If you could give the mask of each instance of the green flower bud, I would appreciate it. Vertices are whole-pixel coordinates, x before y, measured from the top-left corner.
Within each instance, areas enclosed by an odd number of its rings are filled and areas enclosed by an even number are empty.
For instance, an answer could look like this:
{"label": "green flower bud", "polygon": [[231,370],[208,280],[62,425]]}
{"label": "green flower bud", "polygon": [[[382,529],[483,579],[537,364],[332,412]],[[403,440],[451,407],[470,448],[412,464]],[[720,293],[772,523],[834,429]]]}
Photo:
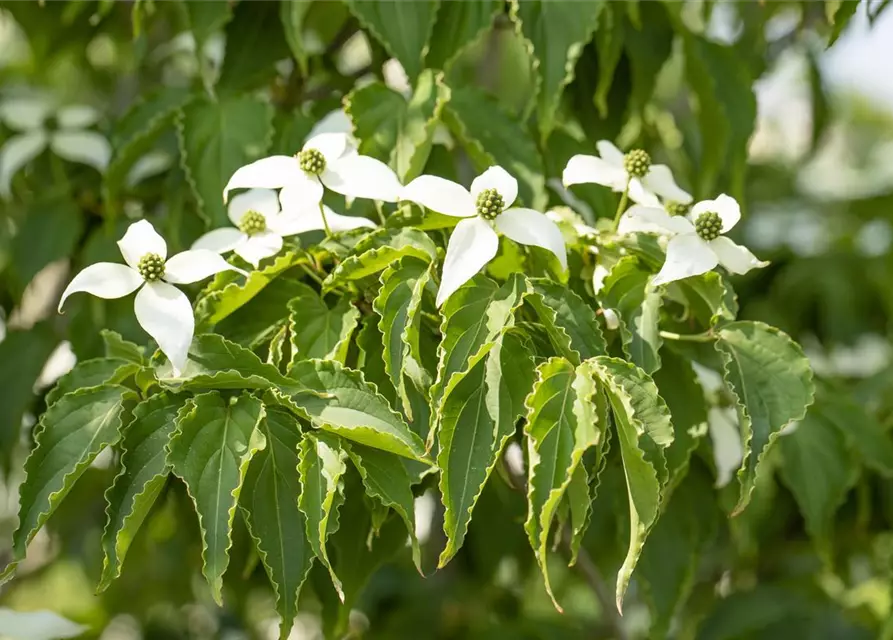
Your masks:
{"label": "green flower bud", "polygon": [[668,213],[673,216],[683,216],[688,214],[691,208],[691,204],[686,204],[675,202],[670,201],[665,203],[665,208]]}
{"label": "green flower bud", "polygon": [[316,175],[322,174],[326,167],[326,162],[325,158],[321,152],[311,148],[303,150],[297,154],[297,157],[301,170]]}
{"label": "green flower bud", "polygon": [[493,220],[504,210],[504,198],[494,189],[486,189],[479,194],[476,201],[477,213],[486,220]]}
{"label": "green flower bud", "polygon": [[718,213],[714,212],[706,212],[699,215],[695,222],[695,228],[698,235],[705,241],[710,241],[720,236],[722,225],[722,221]]}
{"label": "green flower bud", "polygon": [[163,278],[165,271],[165,261],[160,255],[153,253],[149,253],[140,258],[137,269],[146,282],[153,282]]}
{"label": "green flower bud", "polygon": [[248,211],[240,220],[238,227],[242,232],[250,236],[260,233],[266,230],[266,220],[263,215],[255,211]]}
{"label": "green flower bud", "polygon": [[628,152],[624,157],[624,168],[631,177],[638,178],[644,177],[649,171],[651,164],[651,160],[649,154],[643,150],[639,149],[635,149]]}

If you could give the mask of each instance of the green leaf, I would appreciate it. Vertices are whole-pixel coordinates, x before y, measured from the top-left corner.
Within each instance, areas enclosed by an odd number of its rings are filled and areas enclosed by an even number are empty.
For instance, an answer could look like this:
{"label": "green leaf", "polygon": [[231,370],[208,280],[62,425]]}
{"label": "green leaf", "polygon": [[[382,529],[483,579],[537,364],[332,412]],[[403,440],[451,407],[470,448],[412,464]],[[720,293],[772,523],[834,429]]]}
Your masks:
{"label": "green leaf", "polygon": [[724,363],[724,378],[737,402],[739,426],[744,444],[743,462],[737,474],[742,489],[734,513],[740,513],[748,504],[763,458],[780,431],[791,422],[802,420],[814,399],[813,375],[802,349],[784,333],[763,323],[749,322],[735,322],[724,325],[720,330],[715,346]]}
{"label": "green leaf", "polygon": [[344,363],[346,359],[351,337],[358,324],[360,313],[347,296],[341,298],[334,307],[329,308],[317,292],[307,285],[299,285],[300,292],[288,303],[289,319],[289,329],[292,352],[292,366],[299,361],[313,358],[324,359],[332,359]]}
{"label": "green leaf", "polygon": [[104,345],[106,358],[110,358],[119,359],[134,363],[142,366],[145,361],[145,348],[134,343],[123,339],[119,333],[103,328],[100,332]]}
{"label": "green leaf", "polygon": [[437,463],[441,470],[440,489],[444,508],[444,532],[448,541],[440,557],[439,566],[444,566],[462,546],[472,515],[472,511],[507,441],[515,432],[515,424],[525,411],[524,398],[535,380],[532,353],[515,333],[506,333],[497,339],[484,360],[477,361],[444,398],[441,411],[442,415],[438,436],[439,448]]}
{"label": "green leaf", "polygon": [[779,446],[783,459],[779,469],[784,484],[790,489],[804,518],[807,531],[824,552],[831,554],[831,536],[837,510],[844,502],[848,493],[858,479],[860,470],[857,458],[837,426],[820,414],[810,411],[798,425],[795,431],[779,439]]}
{"label": "green leaf", "polygon": [[347,453],[338,443],[337,439],[306,433],[299,444],[299,462],[298,467],[301,489],[298,505],[306,519],[307,538],[314,553],[327,569],[340,599],[344,602],[344,594],[341,583],[336,574],[329,559],[326,549],[326,542],[329,536],[338,529],[338,511],[344,499],[343,488],[343,476],[347,469],[346,465]]}
{"label": "green leaf", "polygon": [[177,122],[182,164],[200,212],[210,223],[212,228],[229,224],[222,194],[225,185],[236,169],[260,157],[270,145],[272,132],[272,106],[250,95],[221,98],[217,103],[206,99],[196,100],[182,108]]}
{"label": "green leaf", "polygon": [[327,291],[341,283],[359,280],[379,272],[401,257],[409,255],[431,262],[437,258],[437,249],[433,242],[424,232],[411,228],[402,228],[396,229],[386,228],[374,231],[357,243],[350,255],[335,268],[324,281],[322,290]]}
{"label": "green leaf", "polygon": [[630,518],[630,539],[627,555],[618,573],[616,589],[617,607],[621,609],[624,596],[646,538],[659,513],[663,487],[669,479],[664,449],[671,445],[674,436],[667,405],[658,393],[657,387],[646,373],[631,363],[615,358],[600,356],[587,361],[593,374],[604,386],[612,410],[627,483]]}
{"label": "green leaf", "polygon": [[425,55],[440,1],[436,0],[420,0],[408,3],[397,0],[348,0],[347,4],[352,12],[366,29],[385,47],[389,53],[401,63],[410,80],[414,80],[420,75],[424,66],[423,59]]}
{"label": "green leaf", "polygon": [[380,315],[379,328],[383,336],[383,354],[385,369],[401,400],[404,413],[412,420],[413,416],[410,398],[406,383],[407,377],[421,394],[426,394],[431,384],[431,375],[423,368],[419,340],[422,296],[431,281],[430,264],[411,256],[406,256],[386,269],[381,276],[382,285],[378,295],[373,302],[373,309]]}
{"label": "green leaf", "polygon": [[10,331],[0,343],[0,363],[15,363],[15,367],[6,365],[0,368],[0,451],[4,452],[4,459],[8,457],[18,440],[23,416],[25,412],[35,399],[33,388],[47,360],[57,345],[57,340],[47,325],[38,324],[27,331]]}
{"label": "green leaf", "polygon": [[598,355],[605,355],[607,349],[601,328],[594,311],[578,294],[564,286],[545,279],[531,279],[532,292],[527,299],[536,312],[554,347],[559,354],[574,364]]}
{"label": "green leaf", "polygon": [[603,307],[616,310],[621,320],[620,328],[625,352],[634,363],[650,374],[660,368],[661,362],[659,351],[663,342],[659,334],[659,324],[662,296],[656,289],[648,284],[651,273],[641,265],[636,257],[626,256],[615,264],[604,281],[603,288],[599,294]]}
{"label": "green leaf", "polygon": [[232,543],[231,532],[236,507],[249,463],[254,454],[265,447],[265,436],[258,426],[264,415],[264,407],[259,399],[247,394],[227,400],[215,391],[191,397],[176,419],[176,430],[169,444],[169,460],[174,473],[183,480],[194,503],[199,519],[202,541],[203,573],[210,585],[215,602],[222,605],[222,579],[229,562],[228,552]]}
{"label": "green leaf", "polygon": [[690,307],[691,313],[705,326],[712,326],[721,320],[734,321],[738,313],[738,306],[736,294],[726,279],[716,272],[709,272],[702,275],[686,279],[675,283],[681,290],[684,297]]}
{"label": "green leaf", "polygon": [[599,72],[593,99],[599,113],[600,118],[604,119],[609,115],[608,99],[615,73],[623,52],[625,20],[622,15],[617,15],[617,9],[623,5],[613,5],[608,2],[602,12],[595,39],[596,48],[598,55]]}
{"label": "green leaf", "polygon": [[503,11],[503,3],[499,0],[464,0],[460,2],[447,1],[441,2],[425,62],[428,67],[443,69],[448,69],[461,53],[482,37],[484,33],[490,30],[495,16]]}
{"label": "green leaf", "polygon": [[26,477],[19,490],[19,525],[12,538],[12,560],[0,576],[0,580],[5,581],[11,576],[19,562],[24,559],[28,544],[66,496],[74,484],[103,448],[117,442],[127,414],[126,405],[134,400],[134,393],[116,384],[78,390],[63,397],[43,414],[35,433],[36,445],[25,462]]}
{"label": "green leaf", "polygon": [[362,327],[357,336],[357,344],[360,352],[357,364],[357,369],[363,371],[367,383],[375,386],[378,392],[382,394],[392,406],[397,406],[396,392],[385,369],[384,360],[383,337],[378,327],[378,318],[370,314],[363,319]]}
{"label": "green leaf", "polygon": [[166,449],[176,426],[175,420],[186,399],[165,393],[161,393],[150,397],[136,406],[133,412],[133,420],[124,430],[122,446],[121,468],[112,485],[105,493],[107,522],[102,538],[102,546],[104,554],[102,574],[97,591],[102,592],[120,575],[126,555],[135,536],[163,488],[170,470]]}
{"label": "green leaf", "polygon": [[406,424],[374,387],[366,382],[362,373],[345,367],[334,361],[306,360],[295,364],[289,374],[289,379],[294,381],[298,389],[281,398],[288,406],[310,421],[315,427],[338,434],[346,439],[412,459],[425,461],[426,454],[423,442]]}
{"label": "green leaf", "polygon": [[834,44],[840,36],[852,17],[856,12],[860,4],[860,0],[826,0],[826,15],[829,23],[833,25],[828,41],[828,47]]}
{"label": "green leaf", "polygon": [[233,18],[231,3],[225,0],[206,0],[199,2],[182,1],[181,5],[184,9],[190,30],[195,40],[196,55],[202,56],[203,47],[211,36],[222,29]]}
{"label": "green leaf", "polygon": [[78,207],[72,201],[55,199],[44,199],[36,201],[26,208],[24,217],[11,243],[8,282],[11,292],[17,300],[22,296],[26,287],[39,272],[52,262],[71,256],[77,247],[84,230],[84,217]]}
{"label": "green leaf", "polygon": [[728,167],[733,192],[741,193],[747,157],[747,146],[756,118],[756,102],[752,87],[753,83],[748,70],[741,57],[733,48],[714,43],[693,34],[685,34],[684,43],[687,79],[698,99],[698,121],[700,128],[700,162],[696,172],[698,178],[697,193],[702,194],[714,193],[721,168]]}
{"label": "green leaf", "polygon": [[97,358],[78,362],[68,373],[61,377],[53,388],[47,393],[45,401],[48,407],[64,395],[80,388],[100,386],[106,383],[118,384],[133,376],[140,369],[139,365],[117,358]]}
{"label": "green leaf", "polygon": [[592,37],[605,3],[595,0],[583,3],[567,2],[557,2],[550,0],[526,0],[520,3],[516,0],[513,4],[512,15],[519,24],[520,30],[527,41],[538,78],[538,122],[542,140],[546,139],[553,128],[564,88],[573,81],[575,64],[585,46]]}
{"label": "green leaf", "polygon": [[[289,56],[290,51],[280,18],[280,11],[276,3],[270,2],[259,4],[249,2],[236,4],[232,19],[226,27],[226,50],[217,86],[218,91],[225,91],[233,93],[242,92],[266,84],[277,75],[275,63]],[[264,139],[262,135],[256,139]]]}
{"label": "green leaf", "polygon": [[519,196],[524,206],[542,210],[547,202],[542,158],[535,142],[525,129],[495,101],[478,89],[467,86],[453,89],[450,101],[443,112],[444,121],[462,144],[473,162],[477,171],[482,172],[492,165],[502,166],[519,181]]}
{"label": "green leaf", "polygon": [[294,0],[280,3],[280,17],[286,40],[301,70],[302,75],[306,76],[308,72],[308,61],[309,55],[304,44],[304,21],[311,4],[310,0]]}
{"label": "green leaf", "polygon": [[411,488],[411,479],[402,459],[376,449],[353,443],[346,448],[350,458],[360,475],[368,495],[376,499],[383,505],[394,510],[404,522],[412,544],[413,561],[420,573],[422,572],[420,547],[415,531],[414,497]]}
{"label": "green leaf", "polygon": [[833,424],[845,438],[849,449],[855,450],[866,465],[887,478],[893,477],[893,445],[888,432],[879,421],[859,404],[844,390],[826,387],[818,398],[815,406],[811,408],[808,415]]}
{"label": "green leaf", "polygon": [[[276,277],[270,281],[247,302],[235,310],[214,326],[214,332],[223,335],[229,339],[251,349],[256,349],[271,340],[274,334],[288,326],[288,303],[293,299],[307,292],[307,284],[291,279],[290,274],[283,277]],[[232,303],[246,292],[235,287],[227,295]],[[247,279],[251,281],[256,271]]]}
{"label": "green leaf", "polygon": [[576,367],[565,358],[551,358],[537,367],[535,385],[525,400],[527,411],[525,430],[529,463],[527,490],[528,514],[524,527],[542,572],[547,590],[557,609],[562,611],[552,591],[546,564],[549,533],[558,508],[587,449],[604,445],[607,424],[598,420],[600,413],[597,409],[595,397],[599,392],[587,364]]}
{"label": "green leaf", "polygon": [[266,437],[267,447],[256,454],[249,467],[244,483],[244,491],[240,504],[246,516],[246,522],[270,581],[276,594],[277,610],[280,616],[280,640],[288,636],[298,609],[298,598],[301,587],[310,569],[313,555],[306,533],[305,517],[297,505],[301,489],[297,473],[299,460],[298,447],[301,441],[301,431],[294,417],[279,407],[267,407],[259,427]]}

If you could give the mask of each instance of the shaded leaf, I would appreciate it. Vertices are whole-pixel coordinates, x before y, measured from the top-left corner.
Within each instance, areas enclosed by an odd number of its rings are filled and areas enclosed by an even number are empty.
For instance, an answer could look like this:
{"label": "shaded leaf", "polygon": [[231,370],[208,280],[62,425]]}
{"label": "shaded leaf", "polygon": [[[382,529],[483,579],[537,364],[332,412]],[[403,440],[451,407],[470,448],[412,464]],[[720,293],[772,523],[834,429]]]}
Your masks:
{"label": "shaded leaf", "polygon": [[595,356],[606,354],[606,345],[601,328],[594,311],[580,296],[566,287],[545,279],[531,279],[532,293],[526,298],[536,311],[554,347],[559,354],[574,364]]}
{"label": "shaded leaf", "polygon": [[299,360],[315,358],[336,360],[345,363],[350,339],[358,323],[360,313],[347,296],[341,298],[334,307],[330,308],[311,286],[294,284],[294,288],[300,291],[288,304],[289,318],[289,332],[292,351],[292,367]]}

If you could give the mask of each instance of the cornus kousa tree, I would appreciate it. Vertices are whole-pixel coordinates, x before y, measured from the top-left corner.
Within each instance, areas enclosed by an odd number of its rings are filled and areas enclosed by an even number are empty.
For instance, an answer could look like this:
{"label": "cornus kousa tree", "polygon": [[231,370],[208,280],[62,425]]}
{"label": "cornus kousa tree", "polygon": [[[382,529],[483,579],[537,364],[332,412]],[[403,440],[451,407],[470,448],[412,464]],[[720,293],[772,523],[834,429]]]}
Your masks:
{"label": "cornus kousa tree", "polygon": [[[1,348],[43,359],[20,370],[26,401],[10,400],[6,463],[18,480],[18,519],[2,576],[12,591],[57,557],[84,554],[83,576],[96,576],[105,618],[127,611],[151,634],[158,601],[178,612],[197,606],[214,625],[242,626],[249,637],[289,637],[297,617],[331,637],[494,637],[497,627],[509,637],[759,637],[788,610],[806,630],[875,628],[830,600],[848,578],[833,577],[843,552],[831,545],[834,513],[859,476],[860,461],[885,474],[888,439],[881,426],[858,423],[875,448],[854,446],[832,411],[812,419],[818,386],[803,350],[790,335],[760,320],[783,316],[756,305],[741,317],[736,289],[773,278],[777,255],[744,240],[751,214],[746,168],[756,109],[751,85],[769,51],[762,34],[778,3],[741,5],[742,44],[722,44],[706,31],[712,3],[505,2],[241,2],[98,4],[19,3],[8,11],[27,36],[69,19],[95,34],[89,49],[96,95],[116,95],[97,126],[113,147],[101,174],[88,165],[19,158],[7,173],[12,199],[42,212],[16,223],[16,242],[45,225],[54,239],[14,273],[32,275],[54,261],[61,315],[44,315],[35,328],[70,341],[77,362],[48,386],[34,385],[48,354],[15,314]],[[837,37],[852,4],[827,2],[827,10],[796,5],[802,28]],[[825,572],[823,581],[790,595],[786,535]],[[811,465],[840,455],[858,465],[816,484]],[[757,528],[776,503],[785,506],[775,540]],[[128,110],[114,111],[136,86],[140,95]],[[54,172],[53,193],[43,193],[42,170]],[[109,92],[120,66],[131,80]],[[763,567],[764,538],[778,551]],[[31,55],[53,57],[35,38]]]}

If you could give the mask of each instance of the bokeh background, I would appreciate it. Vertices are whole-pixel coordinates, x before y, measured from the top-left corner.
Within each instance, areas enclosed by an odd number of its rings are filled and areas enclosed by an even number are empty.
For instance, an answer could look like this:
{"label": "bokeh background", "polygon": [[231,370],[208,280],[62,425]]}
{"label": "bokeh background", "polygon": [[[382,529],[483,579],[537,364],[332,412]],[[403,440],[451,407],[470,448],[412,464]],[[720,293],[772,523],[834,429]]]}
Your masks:
{"label": "bokeh background", "polygon": [[[207,21],[197,30],[177,2],[34,2],[0,2],[0,447],[4,471],[0,486],[0,559],[8,558],[22,465],[44,392],[77,360],[98,354],[100,327],[141,339],[125,303],[78,300],[62,318],[54,313],[59,294],[73,268],[114,254],[114,240],[128,220],[151,212],[165,221],[173,246],[185,248],[203,229],[180,164],[176,127],[159,128],[126,166],[114,163],[114,150],[130,133],[125,115],[152,89],[210,83],[220,68],[232,29],[249,18],[239,7],[233,23]],[[821,382],[821,398],[841,400],[848,408],[843,420],[874,421],[887,428],[893,416],[893,346],[893,11],[883,11],[887,2],[862,2],[830,49],[825,19],[841,2],[759,2],[763,17],[753,18],[756,3],[684,2],[687,25],[749,63],[758,110],[742,181],[728,176],[719,185],[743,199],[747,215],[736,235],[772,266],[735,281],[744,318],[764,320],[783,329],[803,345]],[[843,444],[837,458],[825,460],[814,495],[793,496],[783,470],[766,476],[748,513],[713,529],[690,601],[671,632],[677,637],[716,638],[769,637],[850,638],[892,637],[893,486],[887,468],[851,464]],[[0,588],[0,636],[35,638],[61,633],[104,638],[275,638],[278,630],[272,595],[243,529],[237,529],[235,544],[224,608],[216,608],[200,575],[200,542],[183,487],[170,485],[135,543],[122,578],[100,597],[93,594],[102,561],[99,540],[105,519],[103,493],[113,475],[110,453],[96,462],[33,545],[16,579]],[[448,568],[420,581],[407,558],[398,558],[377,571],[350,621],[355,638],[610,638],[602,612],[583,578],[567,570],[555,579],[567,612],[559,615],[548,600],[519,523],[525,514],[507,511],[492,482],[479,503],[466,547]],[[302,34],[311,65],[311,84],[294,87],[293,60],[284,54],[265,90],[281,116],[299,110],[298,129],[331,112],[351,89],[378,78],[400,94],[408,89],[402,67],[362,30],[341,2],[317,2],[309,9]],[[504,13],[451,65],[451,84],[475,83],[516,114],[525,111],[533,91],[531,62],[521,37]],[[621,144],[645,139],[669,155],[683,184],[692,184],[684,143],[697,125],[683,95],[682,55],[675,51],[660,66],[649,105],[630,126],[615,129]],[[718,492],[731,478],[740,458],[734,411],[714,410],[709,425]],[[292,639],[322,638],[326,575],[316,567],[302,596],[302,609]],[[440,550],[438,515],[430,495],[418,501],[419,536],[431,558]],[[648,609],[641,593],[633,596],[622,621],[630,637],[649,637]],[[18,633],[14,613],[48,609],[84,627],[70,627],[46,614]],[[614,210],[585,199],[569,201],[589,222]],[[563,194],[547,161],[551,203],[559,205]],[[277,122],[277,141],[287,140],[290,121]],[[615,85],[630,71],[623,60],[615,74]],[[724,579],[748,590],[722,590]],[[445,129],[436,146],[451,148]],[[105,213],[113,204],[122,214],[113,220]]]}

